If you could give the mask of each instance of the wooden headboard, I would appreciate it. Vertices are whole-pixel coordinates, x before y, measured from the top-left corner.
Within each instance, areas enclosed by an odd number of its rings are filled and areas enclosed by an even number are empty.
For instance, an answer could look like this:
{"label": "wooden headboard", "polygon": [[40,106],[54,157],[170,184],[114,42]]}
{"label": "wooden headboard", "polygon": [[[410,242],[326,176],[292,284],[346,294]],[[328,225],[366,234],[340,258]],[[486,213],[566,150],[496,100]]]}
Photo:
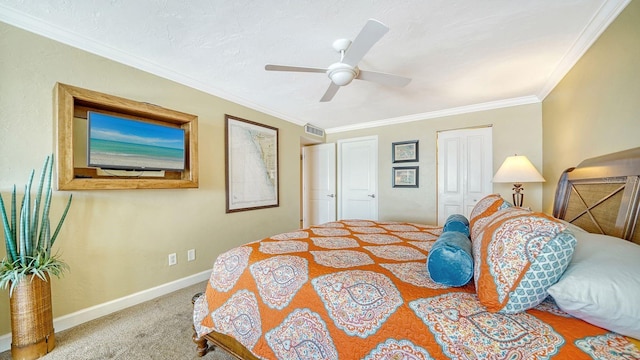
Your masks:
{"label": "wooden headboard", "polygon": [[585,160],[576,167],[568,169],[561,175],[556,192],[553,213],[555,217],[563,219],[580,227],[589,232],[606,234],[629,240],[640,244],[640,229],[637,225],[640,205],[640,147]]}

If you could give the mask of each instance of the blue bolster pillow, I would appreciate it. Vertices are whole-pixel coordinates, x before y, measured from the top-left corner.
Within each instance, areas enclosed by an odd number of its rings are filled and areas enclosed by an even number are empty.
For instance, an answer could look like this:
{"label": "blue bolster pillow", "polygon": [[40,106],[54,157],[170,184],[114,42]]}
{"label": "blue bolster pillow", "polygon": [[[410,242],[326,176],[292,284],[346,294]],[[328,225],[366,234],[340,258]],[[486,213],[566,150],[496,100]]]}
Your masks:
{"label": "blue bolster pillow", "polygon": [[469,230],[469,222],[465,216],[460,214],[453,214],[448,217],[445,223],[443,228],[443,232],[449,232],[454,231],[462,233],[469,238],[470,231]]}
{"label": "blue bolster pillow", "polygon": [[431,279],[435,282],[446,286],[455,287],[462,286],[468,283],[473,276],[473,260],[471,248],[471,240],[461,232],[452,231],[454,232],[444,232],[433,245],[428,255],[427,262],[427,266]]}

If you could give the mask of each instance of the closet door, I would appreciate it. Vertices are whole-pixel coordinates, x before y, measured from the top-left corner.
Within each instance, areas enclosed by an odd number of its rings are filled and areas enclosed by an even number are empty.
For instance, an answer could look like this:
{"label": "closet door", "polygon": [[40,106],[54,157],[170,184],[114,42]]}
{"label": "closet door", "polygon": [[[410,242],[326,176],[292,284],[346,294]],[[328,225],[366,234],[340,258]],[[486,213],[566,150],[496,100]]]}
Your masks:
{"label": "closet door", "polygon": [[485,196],[493,193],[492,173],[493,169],[492,142],[492,128],[488,127],[445,131],[438,132],[438,224],[442,226],[450,214],[462,214],[468,217],[476,203]]}

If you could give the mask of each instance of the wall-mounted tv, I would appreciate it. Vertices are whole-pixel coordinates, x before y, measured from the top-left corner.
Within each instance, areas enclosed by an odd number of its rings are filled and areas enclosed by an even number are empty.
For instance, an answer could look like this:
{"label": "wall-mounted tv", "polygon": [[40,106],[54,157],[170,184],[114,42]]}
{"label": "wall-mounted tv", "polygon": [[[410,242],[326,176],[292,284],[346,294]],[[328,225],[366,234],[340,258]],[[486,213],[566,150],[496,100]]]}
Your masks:
{"label": "wall-mounted tv", "polygon": [[88,126],[87,135],[87,156],[88,166],[106,169],[135,170],[144,170],[155,171],[159,170],[176,171],[183,171],[185,167],[185,129],[114,116],[97,112],[89,111],[87,115]]}

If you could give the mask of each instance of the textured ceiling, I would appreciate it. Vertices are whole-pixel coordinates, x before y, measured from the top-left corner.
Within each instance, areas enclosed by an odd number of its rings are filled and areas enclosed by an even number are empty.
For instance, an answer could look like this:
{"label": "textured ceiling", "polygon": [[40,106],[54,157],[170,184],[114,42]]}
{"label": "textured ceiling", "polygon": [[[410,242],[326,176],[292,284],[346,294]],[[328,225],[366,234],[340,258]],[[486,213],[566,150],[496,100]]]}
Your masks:
{"label": "textured ceiling", "polygon": [[[164,1],[158,0],[42,0],[36,1],[0,0],[0,20],[25,29],[299,124],[311,123],[330,132],[512,105],[541,101],[630,0],[385,0],[381,1],[343,0],[324,1],[310,0],[275,1],[221,0]],[[390,26],[390,30],[358,64],[363,69],[397,74],[414,79],[406,88],[395,88],[358,80],[341,89],[330,103],[319,102],[330,81],[325,74],[268,72],[263,67],[268,63],[326,68],[341,57],[331,48],[334,39],[355,37],[370,17]]]}

